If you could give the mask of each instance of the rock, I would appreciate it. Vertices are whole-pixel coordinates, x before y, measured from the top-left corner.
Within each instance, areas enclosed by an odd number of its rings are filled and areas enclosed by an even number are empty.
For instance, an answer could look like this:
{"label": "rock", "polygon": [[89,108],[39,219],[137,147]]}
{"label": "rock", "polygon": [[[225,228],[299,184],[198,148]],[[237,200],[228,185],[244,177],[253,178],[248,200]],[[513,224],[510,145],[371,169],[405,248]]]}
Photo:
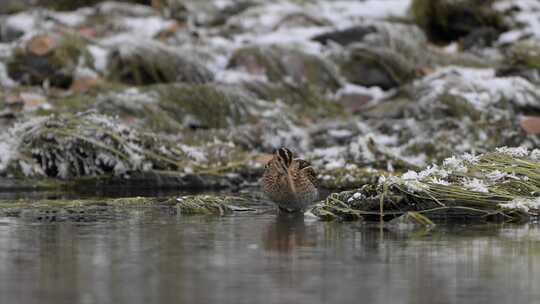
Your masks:
{"label": "rock", "polygon": [[518,76],[526,79],[535,84],[540,84],[540,42],[533,40],[525,40],[523,41],[519,41],[515,43],[507,50],[506,59],[503,65],[497,69],[497,76],[503,77]]}
{"label": "rock", "polygon": [[422,28],[427,33],[430,40],[437,42],[446,42],[453,41],[468,35],[480,28],[486,27],[494,29],[499,33],[505,29],[504,16],[492,8],[492,4],[496,1],[490,0],[413,0],[411,7],[412,14],[416,24]]}
{"label": "rock", "polygon": [[4,43],[7,42],[11,42],[16,40],[22,36],[23,36],[24,32],[19,29],[12,27],[8,22],[7,23],[5,18],[0,18],[0,42]]}
{"label": "rock", "polygon": [[39,35],[32,38],[24,47],[16,49],[11,59],[7,64],[8,74],[12,79],[27,85],[42,85],[43,82],[47,81],[53,86],[64,88],[68,88],[71,84],[73,80],[73,75],[81,56],[89,56],[86,49],[86,44],[75,36],[63,35],[65,36]]}
{"label": "rock", "polygon": [[477,29],[472,30],[471,32],[461,39],[461,45],[464,50],[481,50],[484,48],[493,46],[495,42],[497,42],[498,37],[499,33],[496,29],[489,27],[482,27]]}
{"label": "rock", "polygon": [[312,40],[317,41],[323,44],[327,44],[330,40],[344,46],[357,42],[362,42],[365,36],[369,34],[377,31],[377,28],[373,26],[368,24],[369,25],[362,25],[326,33],[313,37]]}
{"label": "rock", "polygon": [[436,225],[428,218],[416,212],[407,212],[399,217],[394,219],[384,225],[387,227],[396,230],[411,230],[423,228],[431,228]]}
{"label": "rock", "polygon": [[540,117],[536,116],[526,116],[521,119],[521,126],[523,130],[529,134],[540,134]]}
{"label": "rock", "polygon": [[145,4],[149,5],[151,0],[122,0],[122,2],[107,1],[99,0],[75,0],[77,1],[69,0],[34,0],[34,5],[38,5],[44,7],[57,10],[66,11],[74,10],[79,8],[84,7],[90,6],[102,3],[101,5],[108,5],[108,7],[125,7],[134,6],[132,7],[143,6],[138,4]]}
{"label": "rock", "polygon": [[335,67],[329,62],[315,55],[305,53],[301,51],[294,49],[276,46],[252,46],[242,48],[235,51],[229,62],[228,67],[231,68],[241,69],[252,75],[263,76],[267,77],[271,82],[290,82],[294,84],[304,84],[319,88],[323,91],[336,91],[340,86],[340,82]]}
{"label": "rock", "polygon": [[291,13],[282,18],[274,27],[274,30],[284,29],[298,27],[314,27],[327,26],[331,26],[331,22],[327,20],[320,17],[316,17],[302,12],[296,13]]}
{"label": "rock", "polygon": [[69,89],[71,91],[75,93],[83,93],[94,87],[98,86],[102,84],[103,84],[103,80],[101,78],[95,77],[82,77],[74,80],[71,85]]}
{"label": "rock", "polygon": [[44,56],[48,55],[53,52],[56,47],[57,49],[57,42],[53,37],[45,35],[38,35],[33,37],[27,42],[26,47],[26,51],[30,54],[36,56]]}
{"label": "rock", "polygon": [[395,52],[385,49],[380,49],[359,45],[350,49],[348,53],[341,59],[340,68],[345,78],[355,84],[367,87],[376,86],[386,90],[399,86],[414,79],[417,75],[417,66],[407,58]]}
{"label": "rock", "polygon": [[238,87],[212,84],[163,84],[137,88],[121,89],[103,93],[96,97],[97,102],[95,106],[100,112],[118,115],[123,118],[132,117],[139,121],[140,126],[159,132],[171,132],[176,133],[182,130],[216,129],[227,128],[257,121],[261,111],[270,107],[270,103],[266,106],[254,103],[255,97],[248,92]]}
{"label": "rock", "polygon": [[273,102],[280,101],[294,110],[299,119],[309,119],[332,118],[346,115],[342,106],[320,93],[319,89],[307,83],[303,84],[285,83],[276,83],[257,81],[245,82],[241,85],[258,98]]}
{"label": "rock", "polygon": [[396,87],[408,82],[417,77],[421,68],[434,63],[436,55],[427,51],[427,41],[422,32],[416,26],[399,25],[388,23],[369,23],[364,26],[363,37],[361,42],[352,43],[345,49],[334,56],[342,73],[349,82],[363,86],[378,86],[385,90]]}
{"label": "rock", "polygon": [[40,109],[49,109],[51,106],[47,102],[46,97],[38,93],[28,92],[22,92],[6,96],[6,104],[11,107],[19,105],[22,107],[22,110],[30,112]]}
{"label": "rock", "polygon": [[515,66],[520,65],[532,69],[540,70],[540,42],[533,40],[524,40],[516,43],[512,45],[509,51],[509,56],[510,64]]}
{"label": "rock", "polygon": [[197,58],[192,53],[179,51],[153,40],[143,40],[133,41],[130,40],[126,41],[121,41],[110,53],[108,60],[108,78],[114,81],[118,81],[129,84],[144,85],[159,83],[183,82],[192,83],[204,83],[212,81],[214,77],[211,71]]}

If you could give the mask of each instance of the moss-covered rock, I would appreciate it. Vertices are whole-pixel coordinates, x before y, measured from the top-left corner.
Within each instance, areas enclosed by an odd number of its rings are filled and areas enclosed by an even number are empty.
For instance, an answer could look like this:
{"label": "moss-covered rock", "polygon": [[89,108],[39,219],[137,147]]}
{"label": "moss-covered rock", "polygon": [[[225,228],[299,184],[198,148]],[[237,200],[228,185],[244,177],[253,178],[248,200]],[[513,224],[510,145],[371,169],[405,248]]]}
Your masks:
{"label": "moss-covered rock", "polygon": [[184,82],[189,83],[204,83],[212,81],[214,77],[211,71],[192,53],[178,51],[156,41],[150,40],[145,41],[125,41],[116,46],[110,53],[108,60],[108,78],[113,81],[117,81],[129,84],[144,85],[159,83]]}
{"label": "moss-covered rock", "polygon": [[421,27],[428,35],[432,41],[440,42],[444,42],[456,40],[467,35],[481,27],[488,28],[492,28],[501,31],[505,28],[504,20],[504,16],[492,8],[493,0],[413,0],[411,8],[412,14],[417,25]]}
{"label": "moss-covered rock", "polygon": [[211,129],[231,127],[256,121],[262,110],[269,108],[270,104],[261,103],[256,101],[256,97],[239,87],[233,86],[210,84],[165,84],[136,88],[122,89],[101,94],[97,98],[96,108],[101,112],[115,114],[127,119],[135,119],[140,121],[140,125],[159,132],[176,132],[186,129]]}
{"label": "moss-covered rock", "polygon": [[8,131],[0,134],[2,144],[1,149],[6,152],[0,156],[0,174],[8,175],[20,178],[36,176],[43,176],[66,179],[87,176],[116,176],[127,178],[138,172],[171,172],[181,178],[198,177],[206,175],[221,177],[238,172],[247,171],[242,169],[249,167],[250,155],[237,148],[232,144],[219,142],[208,143],[197,147],[180,144],[172,140],[158,137],[152,133],[144,133],[128,127],[108,117],[92,113],[84,113],[77,115],[65,115],[36,118],[15,126]]}
{"label": "moss-covered rock", "polygon": [[[24,46],[15,50],[11,59],[7,64],[8,75],[13,79],[27,85],[40,85],[47,80],[53,86],[65,88],[69,87],[73,80],[75,70],[81,56],[91,62],[91,57],[86,49],[86,43],[77,37],[72,35],[47,35],[45,36],[36,36],[32,39]],[[36,47],[32,48],[31,43],[37,40],[47,41],[51,46]]]}
{"label": "moss-covered rock", "polygon": [[251,46],[238,49],[232,56],[228,64],[229,68],[242,69],[250,74],[267,77],[269,80],[274,82],[279,81],[283,82],[288,81],[295,84],[299,84],[310,85],[323,91],[336,91],[340,86],[340,82],[335,67],[329,62],[315,55],[305,53],[295,49],[276,46]]}
{"label": "moss-covered rock", "polygon": [[291,107],[295,112],[299,120],[306,119],[315,119],[341,117],[346,115],[345,111],[341,105],[332,100],[325,94],[321,94],[318,88],[312,85],[308,84],[280,83],[276,83],[257,81],[250,81],[242,84],[248,91],[254,94],[257,98],[273,102],[282,102],[286,105]]}

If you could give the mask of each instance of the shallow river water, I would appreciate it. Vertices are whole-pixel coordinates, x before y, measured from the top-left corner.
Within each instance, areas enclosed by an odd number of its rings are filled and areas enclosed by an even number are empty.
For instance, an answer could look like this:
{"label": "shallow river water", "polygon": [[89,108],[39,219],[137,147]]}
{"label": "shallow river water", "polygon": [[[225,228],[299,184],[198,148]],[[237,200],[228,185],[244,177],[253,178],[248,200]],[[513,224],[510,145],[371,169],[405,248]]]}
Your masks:
{"label": "shallow river water", "polygon": [[540,226],[536,224],[514,225],[440,225],[430,231],[394,231],[357,223],[327,223],[291,216],[278,216],[273,211],[220,217],[174,215],[161,211],[131,211],[117,218],[87,223],[37,223],[21,219],[0,218],[0,303],[300,303],[540,303]]}

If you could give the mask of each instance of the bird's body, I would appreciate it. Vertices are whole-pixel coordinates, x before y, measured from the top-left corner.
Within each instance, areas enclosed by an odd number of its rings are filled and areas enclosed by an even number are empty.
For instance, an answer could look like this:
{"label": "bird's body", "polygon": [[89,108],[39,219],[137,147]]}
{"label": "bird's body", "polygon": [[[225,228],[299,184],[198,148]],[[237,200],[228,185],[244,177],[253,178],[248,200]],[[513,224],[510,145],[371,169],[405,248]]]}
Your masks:
{"label": "bird's body", "polygon": [[289,211],[295,211],[304,209],[318,198],[318,192],[315,172],[309,163],[305,160],[293,158],[292,152],[286,148],[280,148],[273,156],[266,166],[263,178],[263,190],[268,197],[282,209]]}

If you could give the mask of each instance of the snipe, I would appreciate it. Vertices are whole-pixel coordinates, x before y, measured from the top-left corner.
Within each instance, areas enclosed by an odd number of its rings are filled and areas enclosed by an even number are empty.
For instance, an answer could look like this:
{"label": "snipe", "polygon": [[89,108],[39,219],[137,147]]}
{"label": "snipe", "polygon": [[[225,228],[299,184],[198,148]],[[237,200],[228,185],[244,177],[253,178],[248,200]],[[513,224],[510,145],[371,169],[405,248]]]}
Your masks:
{"label": "snipe", "polygon": [[297,211],[303,209],[318,198],[318,192],[315,172],[308,161],[301,159],[293,158],[293,154],[288,148],[281,148],[274,153],[272,158],[266,165],[263,177],[263,191],[272,201],[276,203],[281,210],[290,211]]}

